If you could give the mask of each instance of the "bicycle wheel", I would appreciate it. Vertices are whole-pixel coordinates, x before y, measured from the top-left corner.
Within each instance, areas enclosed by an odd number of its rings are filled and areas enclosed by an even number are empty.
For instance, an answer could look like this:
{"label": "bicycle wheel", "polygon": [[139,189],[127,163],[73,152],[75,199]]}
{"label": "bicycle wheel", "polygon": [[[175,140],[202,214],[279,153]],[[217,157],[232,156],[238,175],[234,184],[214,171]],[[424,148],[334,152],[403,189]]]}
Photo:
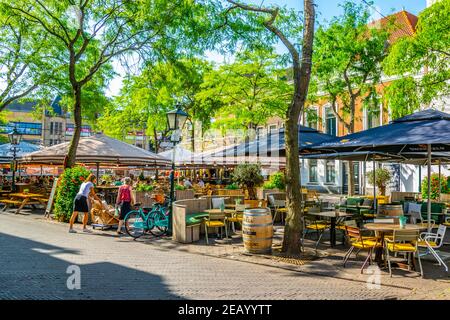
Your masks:
{"label": "bicycle wheel", "polygon": [[152,216],[153,222],[156,227],[156,231],[154,229],[150,231],[153,235],[157,236],[161,236],[167,233],[168,229],[168,217],[165,213],[163,208],[154,211]]}
{"label": "bicycle wheel", "polygon": [[136,239],[137,238],[141,237],[145,232],[145,227],[146,221],[145,217],[141,212],[137,211],[132,211],[127,214],[127,215],[124,220],[125,227],[127,234]]}

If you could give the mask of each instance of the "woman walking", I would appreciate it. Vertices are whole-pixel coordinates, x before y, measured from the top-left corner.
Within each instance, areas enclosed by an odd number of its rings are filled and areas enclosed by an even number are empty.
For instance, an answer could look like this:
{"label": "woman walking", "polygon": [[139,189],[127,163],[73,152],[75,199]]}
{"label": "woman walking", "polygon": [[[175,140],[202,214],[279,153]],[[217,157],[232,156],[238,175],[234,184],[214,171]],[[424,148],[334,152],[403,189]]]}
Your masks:
{"label": "woman walking", "polygon": [[124,180],[124,185],[120,186],[118,192],[116,203],[117,206],[120,206],[120,212],[119,223],[117,231],[117,234],[123,234],[121,230],[126,216],[131,210],[131,206],[135,203],[135,200],[132,191],[132,181],[130,177],[126,177]]}
{"label": "woman walking", "polygon": [[72,215],[70,219],[70,223],[69,232],[71,233],[75,233],[77,232],[73,229],[73,225],[77,217],[79,212],[84,213],[83,220],[83,232],[92,232],[86,228],[88,220],[89,209],[88,202],[88,198],[92,197],[101,203],[101,199],[95,194],[94,188],[94,184],[96,180],[96,175],[90,174],[86,180],[86,181],[82,183],[78,192],[74,200],[74,207]]}

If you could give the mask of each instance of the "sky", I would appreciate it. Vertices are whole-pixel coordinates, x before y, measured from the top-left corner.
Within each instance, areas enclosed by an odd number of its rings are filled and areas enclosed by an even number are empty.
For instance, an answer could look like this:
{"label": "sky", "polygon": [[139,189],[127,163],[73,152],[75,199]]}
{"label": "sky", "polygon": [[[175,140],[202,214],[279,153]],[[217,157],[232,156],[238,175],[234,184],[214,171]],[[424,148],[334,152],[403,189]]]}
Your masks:
{"label": "sky", "polygon": [[[418,15],[426,6],[426,0],[374,0],[373,7],[370,7],[373,19],[380,19],[381,15],[385,16],[397,11],[405,10],[413,14]],[[345,0],[316,0],[316,11],[318,16],[317,18],[319,23],[324,23],[331,20],[335,16],[339,16],[342,12],[342,8],[338,5],[343,3]],[[303,0],[255,0],[253,1],[242,1],[249,3],[261,3],[264,5],[276,4],[280,6],[285,6],[298,10],[302,10],[303,6]],[[107,96],[113,96],[119,94],[122,82],[121,76],[118,76],[112,80],[107,91]],[[219,63],[223,61],[224,57],[214,52],[208,52],[205,57],[212,61]],[[119,73],[123,73],[119,65],[114,65],[118,72]],[[284,48],[281,45],[277,47],[277,51],[284,52]],[[352,0],[356,3],[365,3],[361,0]]]}

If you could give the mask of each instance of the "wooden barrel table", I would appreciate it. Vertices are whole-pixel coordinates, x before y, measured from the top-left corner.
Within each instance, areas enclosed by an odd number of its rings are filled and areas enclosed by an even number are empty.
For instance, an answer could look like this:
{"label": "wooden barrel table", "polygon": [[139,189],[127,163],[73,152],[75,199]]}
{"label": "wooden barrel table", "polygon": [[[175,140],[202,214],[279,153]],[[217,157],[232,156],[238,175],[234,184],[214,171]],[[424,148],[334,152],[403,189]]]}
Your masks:
{"label": "wooden barrel table", "polygon": [[273,227],[271,212],[269,208],[259,208],[257,209],[245,209],[243,217],[242,232],[245,251],[251,253],[270,253],[272,249]]}

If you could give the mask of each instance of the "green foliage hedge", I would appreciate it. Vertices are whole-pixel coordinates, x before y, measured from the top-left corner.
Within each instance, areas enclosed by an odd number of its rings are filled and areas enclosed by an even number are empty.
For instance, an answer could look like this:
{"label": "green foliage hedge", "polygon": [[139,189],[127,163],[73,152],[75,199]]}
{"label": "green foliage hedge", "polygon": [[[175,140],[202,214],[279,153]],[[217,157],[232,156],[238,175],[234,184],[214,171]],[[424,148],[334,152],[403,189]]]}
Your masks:
{"label": "green foliage hedge", "polygon": [[277,172],[273,174],[272,174],[267,182],[263,184],[264,189],[275,189],[284,190],[285,188],[285,176],[283,172]]}
{"label": "green foliage hedge", "polygon": [[[435,173],[434,172],[431,176],[431,199],[436,200],[434,199],[438,199],[439,195],[439,174]],[[428,177],[425,177],[422,181],[421,187],[422,193],[422,198],[424,199],[428,199]],[[441,185],[441,193],[448,193],[449,191],[447,183],[447,179],[445,176],[441,175],[440,183]]]}
{"label": "green foliage hedge", "polygon": [[154,187],[155,186],[146,184],[140,183],[136,186],[136,191],[153,191],[154,189]]}
{"label": "green foliage hedge", "polygon": [[90,171],[83,167],[77,166],[78,167],[70,168],[66,169],[59,179],[57,188],[55,196],[54,211],[55,218],[61,221],[67,222],[70,218],[73,210],[73,205],[74,199],[79,190],[81,185],[89,175]]}

